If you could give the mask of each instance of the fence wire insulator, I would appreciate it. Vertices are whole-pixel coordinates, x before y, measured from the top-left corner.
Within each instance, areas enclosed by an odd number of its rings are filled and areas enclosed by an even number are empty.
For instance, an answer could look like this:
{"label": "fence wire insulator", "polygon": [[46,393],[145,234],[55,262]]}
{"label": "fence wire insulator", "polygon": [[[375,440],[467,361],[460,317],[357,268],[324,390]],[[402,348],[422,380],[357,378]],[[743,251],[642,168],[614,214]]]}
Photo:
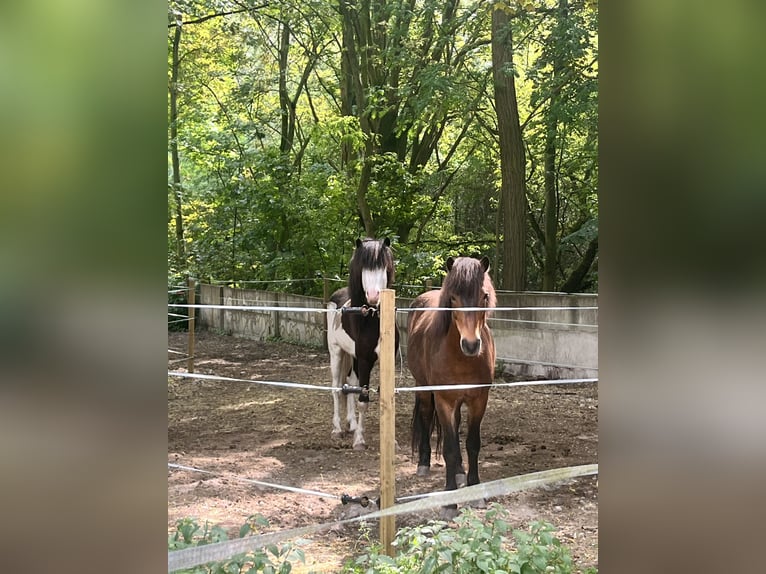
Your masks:
{"label": "fence wire insulator", "polygon": [[357,497],[353,497],[347,494],[343,494],[341,497],[341,501],[343,505],[351,503],[357,503],[366,508],[370,504],[370,499],[366,496]]}
{"label": "fence wire insulator", "polygon": [[369,316],[373,316],[379,314],[379,308],[375,306],[362,305],[361,307],[342,307],[342,314],[351,313],[356,313],[360,314],[365,317]]}
{"label": "fence wire insulator", "polygon": [[369,402],[370,398],[369,391],[370,393],[370,389],[366,387],[355,387],[345,384],[341,387],[341,391],[344,395],[353,394],[360,394],[359,401],[362,402]]}

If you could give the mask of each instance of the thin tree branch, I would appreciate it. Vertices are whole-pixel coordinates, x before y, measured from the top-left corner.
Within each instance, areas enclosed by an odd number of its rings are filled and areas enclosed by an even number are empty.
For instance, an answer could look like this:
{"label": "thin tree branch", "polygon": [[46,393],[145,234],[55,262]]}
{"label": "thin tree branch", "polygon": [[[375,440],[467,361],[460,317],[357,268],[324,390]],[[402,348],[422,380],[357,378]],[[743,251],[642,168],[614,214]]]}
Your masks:
{"label": "thin tree branch", "polygon": [[[234,128],[232,119],[222,101],[218,97],[215,91],[205,82],[200,82],[202,86],[208,90],[213,96],[229,123],[231,127],[231,132],[240,153],[240,157],[244,161],[246,156],[244,148],[241,143]],[[256,175],[250,165],[246,165],[246,168],[250,174],[253,180],[256,180]]]}
{"label": "thin tree branch", "polygon": [[214,18],[248,12],[268,7],[268,3],[257,6],[249,7],[236,10],[210,14],[191,20],[180,22],[174,22],[168,25],[168,29],[181,25],[185,25],[196,24],[204,22]]}

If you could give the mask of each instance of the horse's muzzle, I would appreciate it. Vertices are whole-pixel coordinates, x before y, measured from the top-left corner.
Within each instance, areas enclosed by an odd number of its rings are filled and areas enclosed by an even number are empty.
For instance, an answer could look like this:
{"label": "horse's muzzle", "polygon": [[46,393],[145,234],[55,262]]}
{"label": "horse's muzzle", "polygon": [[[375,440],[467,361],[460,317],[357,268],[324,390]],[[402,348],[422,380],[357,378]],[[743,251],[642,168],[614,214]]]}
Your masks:
{"label": "horse's muzzle", "polygon": [[365,293],[366,300],[369,305],[373,307],[379,305],[380,295],[380,291],[369,291]]}
{"label": "horse's muzzle", "polygon": [[473,341],[461,338],[460,343],[461,350],[464,355],[472,357],[476,356],[480,353],[481,349],[481,339],[477,339]]}

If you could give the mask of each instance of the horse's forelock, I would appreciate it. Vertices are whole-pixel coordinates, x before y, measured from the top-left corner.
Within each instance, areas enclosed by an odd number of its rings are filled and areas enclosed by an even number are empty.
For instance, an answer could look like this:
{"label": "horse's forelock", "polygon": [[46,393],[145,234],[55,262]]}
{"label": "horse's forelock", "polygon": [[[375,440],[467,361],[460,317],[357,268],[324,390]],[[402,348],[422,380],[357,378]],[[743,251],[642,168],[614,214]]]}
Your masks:
{"label": "horse's forelock", "polygon": [[464,301],[478,302],[480,290],[484,286],[485,280],[485,273],[479,261],[475,259],[466,257],[462,257],[455,260],[451,270],[445,278],[442,290],[441,303],[446,303],[442,306],[449,307],[452,296],[457,296]]}
{"label": "horse's forelock", "polygon": [[386,269],[388,286],[389,288],[394,280],[394,263],[392,251],[385,240],[379,240],[371,238],[366,238],[359,243],[353,254],[349,267],[349,286],[352,304],[357,305],[363,304],[365,300],[364,289],[362,285],[362,270]]}
{"label": "horse's forelock", "polygon": [[393,257],[390,248],[384,242],[384,240],[378,240],[367,238],[355,249],[351,263],[351,267],[357,270],[370,269],[393,268]]}
{"label": "horse's forelock", "polygon": [[[485,272],[479,260],[467,257],[462,257],[455,260],[450,271],[445,278],[441,291],[439,307],[452,307],[452,299],[455,295],[462,300],[465,306],[481,306],[480,295],[482,288],[489,294],[488,308],[496,307],[496,294],[489,274]],[[440,313],[445,328],[448,328],[451,319],[450,312]]]}

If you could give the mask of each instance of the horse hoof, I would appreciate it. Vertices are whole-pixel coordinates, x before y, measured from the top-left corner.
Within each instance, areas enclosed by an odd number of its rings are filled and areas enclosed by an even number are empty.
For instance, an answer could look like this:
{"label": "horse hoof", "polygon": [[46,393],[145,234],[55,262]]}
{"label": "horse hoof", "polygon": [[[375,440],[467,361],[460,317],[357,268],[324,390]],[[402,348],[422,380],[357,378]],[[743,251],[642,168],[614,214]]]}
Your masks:
{"label": "horse hoof", "polygon": [[465,474],[456,474],[455,477],[457,488],[461,488],[465,487],[467,483],[467,479]]}
{"label": "horse hoof", "polygon": [[485,509],[487,508],[487,504],[486,499],[482,498],[480,499],[474,500],[467,503],[471,508],[480,509]]}
{"label": "horse hoof", "polygon": [[420,477],[425,477],[429,475],[430,473],[430,466],[420,465],[417,468],[416,475]]}
{"label": "horse hoof", "polygon": [[446,521],[450,521],[457,517],[459,513],[458,509],[455,507],[442,507],[440,510],[440,518]]}
{"label": "horse hoof", "polygon": [[365,443],[358,443],[353,445],[353,450],[360,451],[362,451],[366,450],[367,447]]}
{"label": "horse hoof", "polygon": [[338,439],[342,437],[343,436],[343,432],[341,431],[333,430],[331,434],[331,437],[334,439]]}

